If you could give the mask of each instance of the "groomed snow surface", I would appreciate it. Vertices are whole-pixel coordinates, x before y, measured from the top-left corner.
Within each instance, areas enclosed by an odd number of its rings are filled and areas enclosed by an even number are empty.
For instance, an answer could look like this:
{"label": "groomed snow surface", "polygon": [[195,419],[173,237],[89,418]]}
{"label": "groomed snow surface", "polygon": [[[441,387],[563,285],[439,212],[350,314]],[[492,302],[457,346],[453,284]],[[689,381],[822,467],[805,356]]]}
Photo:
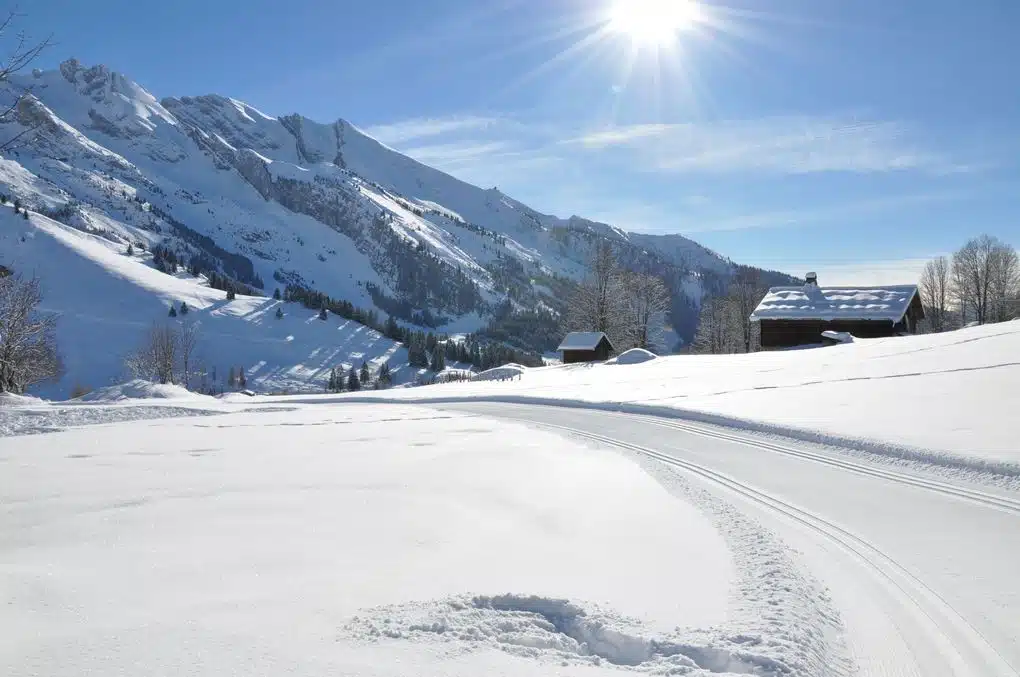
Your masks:
{"label": "groomed snow surface", "polygon": [[1020,320],[932,335],[864,340],[817,349],[714,356],[683,355],[662,357],[640,364],[573,364],[524,370],[520,378],[509,382],[457,383],[382,393],[379,397],[404,400],[495,400],[550,403],[672,415],[769,432],[777,432],[812,441],[834,443],[874,453],[1020,477],[1020,446],[1017,442],[1016,414],[1020,409]]}
{"label": "groomed snow surface", "polygon": [[[0,670],[4,675],[159,674],[259,674],[460,675],[617,674],[623,668],[659,674],[802,674],[788,627],[823,615],[804,608],[778,609],[768,624],[741,609],[736,582],[759,578],[732,556],[727,535],[717,531],[709,512],[675,496],[631,458],[518,425],[413,407],[362,405],[251,409],[219,401],[205,416],[125,422],[1,439],[0,586],[7,600],[0,608]],[[754,585],[762,598],[810,585],[774,574]],[[159,417],[160,408],[136,405],[79,405],[97,423],[128,407]],[[777,565],[764,536],[753,535],[767,567]],[[23,403],[21,414],[45,418],[43,405]]]}

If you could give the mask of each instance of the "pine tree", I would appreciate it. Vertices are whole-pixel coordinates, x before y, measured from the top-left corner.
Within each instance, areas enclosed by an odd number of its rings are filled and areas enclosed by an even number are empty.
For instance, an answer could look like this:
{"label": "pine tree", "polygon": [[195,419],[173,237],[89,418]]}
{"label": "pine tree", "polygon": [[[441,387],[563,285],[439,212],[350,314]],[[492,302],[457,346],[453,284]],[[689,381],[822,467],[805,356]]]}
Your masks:
{"label": "pine tree", "polygon": [[273,298],[275,300],[280,300],[281,298],[279,287],[274,289]]}
{"label": "pine tree", "polygon": [[357,371],[353,367],[349,373],[347,382],[348,390],[355,392],[361,390],[361,385]]}
{"label": "pine tree", "polygon": [[277,319],[282,319],[284,316],[283,309],[282,311],[282,306],[278,306],[275,314]]}
{"label": "pine tree", "polygon": [[243,366],[238,368],[238,385],[240,389],[245,389],[247,382],[244,368]]}
{"label": "pine tree", "polygon": [[392,377],[388,363],[384,363],[379,370],[376,382],[376,388],[384,388],[389,386],[392,382]]}
{"label": "pine tree", "polygon": [[235,300],[236,298],[236,294],[235,292],[232,288],[227,290],[226,297],[227,300]]}
{"label": "pine tree", "polygon": [[370,379],[370,373],[369,368],[366,361],[363,361],[360,371],[360,381],[363,386],[368,386]]}
{"label": "pine tree", "polygon": [[230,389],[235,389],[237,384],[237,378],[235,370],[233,366],[229,368],[227,384]]}
{"label": "pine tree", "polygon": [[27,209],[27,208],[22,212],[24,220],[28,220],[29,218],[29,213]]}
{"label": "pine tree", "polygon": [[181,303],[180,312],[181,315],[187,315],[189,311],[189,307],[188,307],[187,303],[182,301]]}
{"label": "pine tree", "polygon": [[169,310],[168,316],[171,317],[177,317],[177,312],[174,305],[172,304],[171,303]]}
{"label": "pine tree", "polygon": [[327,393],[332,393],[337,391],[336,386],[337,373],[336,372],[336,367],[332,367],[328,379],[326,390]]}
{"label": "pine tree", "polygon": [[337,367],[336,388],[336,392],[344,392],[346,388],[346,378],[345,371],[342,365]]}
{"label": "pine tree", "polygon": [[125,252],[127,256],[133,256],[134,254],[134,250],[133,246],[130,242],[126,247],[126,252]]}
{"label": "pine tree", "polygon": [[446,368],[445,352],[442,345],[436,344],[433,349],[431,360],[431,369],[436,372],[440,372]]}

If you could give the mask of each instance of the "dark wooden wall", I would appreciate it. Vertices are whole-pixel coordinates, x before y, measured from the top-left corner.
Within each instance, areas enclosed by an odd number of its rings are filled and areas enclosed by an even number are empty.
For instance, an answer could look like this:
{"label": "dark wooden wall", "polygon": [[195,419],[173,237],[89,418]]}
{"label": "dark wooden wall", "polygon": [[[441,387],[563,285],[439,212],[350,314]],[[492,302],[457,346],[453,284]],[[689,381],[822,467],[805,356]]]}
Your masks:
{"label": "dark wooden wall", "polygon": [[761,345],[763,349],[796,347],[802,345],[813,345],[822,343],[822,331],[847,332],[859,338],[879,338],[893,336],[900,333],[916,331],[916,321],[912,329],[908,329],[905,322],[895,325],[889,321],[839,320],[832,321],[818,320],[766,320],[761,320]]}
{"label": "dark wooden wall", "polygon": [[604,337],[599,343],[594,350],[563,350],[563,362],[566,364],[607,360],[611,353],[610,343]]}

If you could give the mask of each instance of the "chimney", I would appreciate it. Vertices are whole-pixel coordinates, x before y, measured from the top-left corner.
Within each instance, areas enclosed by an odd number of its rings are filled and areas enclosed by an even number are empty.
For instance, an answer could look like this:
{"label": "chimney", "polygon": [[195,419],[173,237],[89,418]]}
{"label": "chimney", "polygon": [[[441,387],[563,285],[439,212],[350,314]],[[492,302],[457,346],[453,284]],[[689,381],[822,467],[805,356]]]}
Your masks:
{"label": "chimney", "polygon": [[805,285],[810,286],[817,287],[818,285],[817,274],[814,272],[808,272],[806,275],[806,281]]}

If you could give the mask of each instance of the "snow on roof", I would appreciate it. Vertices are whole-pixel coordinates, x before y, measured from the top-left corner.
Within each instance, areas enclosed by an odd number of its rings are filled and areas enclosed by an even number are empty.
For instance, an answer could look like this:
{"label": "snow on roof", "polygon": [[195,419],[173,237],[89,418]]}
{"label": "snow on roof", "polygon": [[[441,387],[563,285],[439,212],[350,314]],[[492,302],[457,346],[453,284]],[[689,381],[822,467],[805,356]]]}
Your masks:
{"label": "snow on roof", "polygon": [[558,351],[567,350],[594,350],[604,337],[608,342],[608,337],[602,332],[571,332],[566,335],[557,349]]}
{"label": "snow on roof", "polygon": [[806,319],[841,320],[866,320],[899,322],[906,313],[914,296],[918,290],[917,285],[900,285],[868,288],[860,287],[819,287],[811,285],[775,287],[770,289],[751,316],[752,321],[765,319],[788,320]]}

